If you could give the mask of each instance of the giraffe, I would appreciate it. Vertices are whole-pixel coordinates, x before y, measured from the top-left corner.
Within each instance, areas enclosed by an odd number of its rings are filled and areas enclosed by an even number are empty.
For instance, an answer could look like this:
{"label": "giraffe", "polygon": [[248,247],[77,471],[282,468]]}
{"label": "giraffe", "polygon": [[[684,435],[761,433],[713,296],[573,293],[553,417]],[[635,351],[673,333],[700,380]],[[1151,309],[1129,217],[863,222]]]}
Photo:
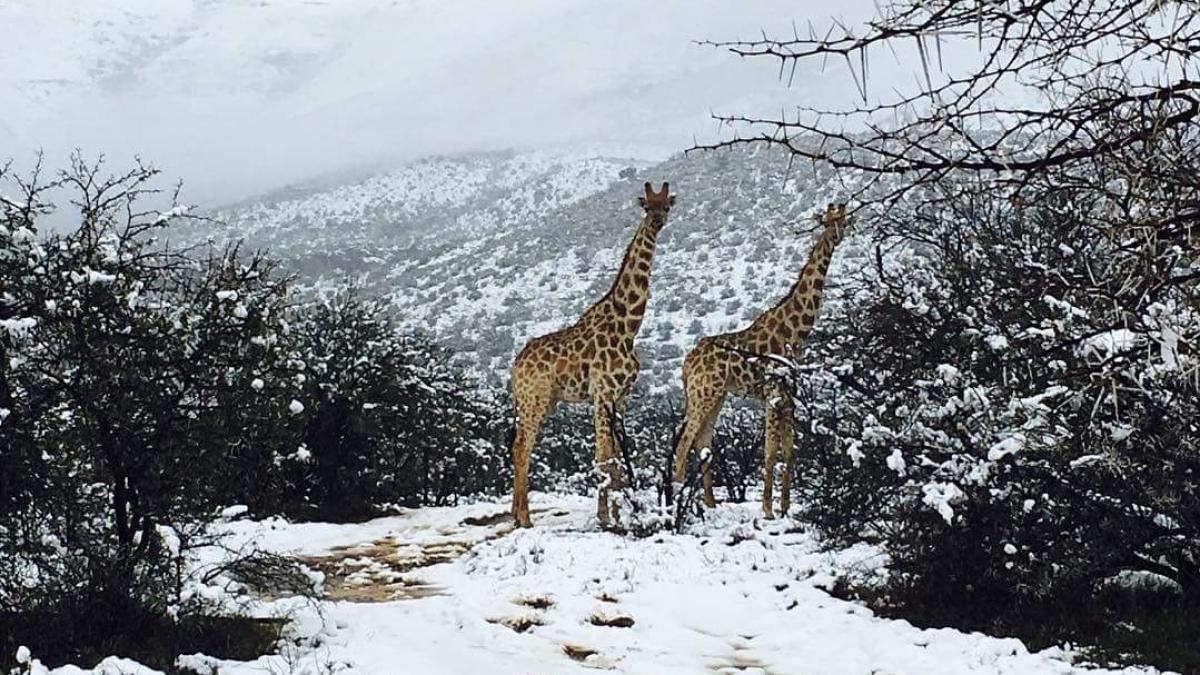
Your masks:
{"label": "giraffe", "polygon": [[[746,395],[763,401],[766,412],[763,507],[764,517],[774,518],[772,506],[773,476],[777,451],[782,450],[785,466],[781,488],[781,508],[785,516],[790,504],[790,472],[794,441],[793,401],[787,389],[767,372],[772,359],[795,357],[812,329],[822,298],[825,279],[831,258],[848,225],[844,204],[836,206],[830,204],[821,218],[824,227],[799,278],[781,301],[758,317],[749,327],[736,332],[702,338],[685,359],[682,374],[685,393],[684,421],[676,441],[674,481],[677,488],[684,480],[688,453],[694,448],[710,448],[717,416],[727,394]],[[714,506],[711,471],[706,468],[703,476],[705,505]]]}
{"label": "giraffe", "polygon": [[[545,418],[559,402],[589,402],[593,403],[597,463],[604,473],[597,504],[597,517],[603,527],[609,526],[609,488],[620,487],[621,476],[613,427],[614,416],[624,413],[626,399],[641,367],[634,351],[634,339],[642,322],[649,297],[649,276],[658,234],[666,224],[668,212],[675,202],[667,183],[656,193],[648,182],[644,184],[645,195],[637,200],[646,213],[627,249],[612,288],[571,327],[530,340],[515,359],[512,371],[512,387],[517,416],[512,451],[514,470],[512,513],[518,526],[529,527],[528,478],[530,456]],[[613,519],[618,515],[614,504]]]}

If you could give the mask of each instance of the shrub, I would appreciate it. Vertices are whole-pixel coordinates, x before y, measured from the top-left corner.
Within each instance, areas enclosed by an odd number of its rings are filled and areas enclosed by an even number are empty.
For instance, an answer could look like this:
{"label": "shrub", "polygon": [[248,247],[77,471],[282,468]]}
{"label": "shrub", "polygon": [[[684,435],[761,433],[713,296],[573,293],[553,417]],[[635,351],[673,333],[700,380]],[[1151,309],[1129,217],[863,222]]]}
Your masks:
{"label": "shrub", "polygon": [[[173,204],[161,211],[145,206],[158,195],[149,186],[156,173],[142,166],[114,178],[77,158],[55,183],[19,182],[22,200],[0,202],[0,442],[5,456],[0,469],[0,612],[7,617],[19,612],[59,618],[40,625],[80,639],[105,640],[153,617],[180,617],[203,609],[198,597],[185,597],[186,558],[194,547],[210,544],[205,525],[225,487],[203,476],[236,476],[227,469],[273,436],[253,429],[287,430],[271,421],[284,416],[250,384],[257,378],[283,378],[278,346],[284,334],[285,285],[269,259],[231,249],[183,252],[165,247],[156,239],[168,222],[183,215],[185,208]],[[51,210],[41,199],[51,187],[72,190],[81,215],[75,231],[37,239],[37,219]]]}

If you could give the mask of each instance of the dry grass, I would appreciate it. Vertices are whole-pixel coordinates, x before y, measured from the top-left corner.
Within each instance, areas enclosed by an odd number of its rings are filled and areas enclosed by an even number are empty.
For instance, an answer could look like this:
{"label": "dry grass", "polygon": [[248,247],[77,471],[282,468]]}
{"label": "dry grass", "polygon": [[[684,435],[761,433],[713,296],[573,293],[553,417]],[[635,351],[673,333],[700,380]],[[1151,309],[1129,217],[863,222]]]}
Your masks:
{"label": "dry grass", "polygon": [[632,627],[635,623],[634,618],[626,614],[610,614],[597,611],[591,615],[588,621],[593,625],[600,626],[627,628]]}
{"label": "dry grass", "polygon": [[562,647],[565,654],[573,660],[581,662],[598,653],[597,651],[586,647],[570,644],[563,644]]}
{"label": "dry grass", "polygon": [[515,600],[514,603],[520,605],[540,610],[547,609],[555,605],[554,600],[547,596],[526,596]]}
{"label": "dry grass", "polygon": [[466,540],[451,538],[454,533],[447,532],[447,538],[416,545],[404,545],[392,538],[385,538],[366,544],[333,548],[328,554],[301,558],[302,562],[324,573],[326,596],[331,599],[355,602],[381,602],[422,598],[445,594],[445,589],[422,581],[410,574],[413,570],[453,561],[459,558],[480,542],[497,538],[511,531],[512,527],[499,527],[482,538],[472,537]]}
{"label": "dry grass", "polygon": [[539,617],[531,614],[517,615],[519,616],[489,618],[487,621],[494,624],[503,625],[518,633],[525,633],[533,627],[544,625],[544,621]]}

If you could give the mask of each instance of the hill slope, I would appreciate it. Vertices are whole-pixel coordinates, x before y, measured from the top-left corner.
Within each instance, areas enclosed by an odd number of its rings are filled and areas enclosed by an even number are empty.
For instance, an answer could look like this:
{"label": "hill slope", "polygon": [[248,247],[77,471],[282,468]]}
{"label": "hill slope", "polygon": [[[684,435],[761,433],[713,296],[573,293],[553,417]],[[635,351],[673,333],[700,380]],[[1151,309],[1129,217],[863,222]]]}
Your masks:
{"label": "hill slope", "polygon": [[[652,279],[652,296],[639,345],[649,385],[673,383],[683,354],[701,335],[738,328],[782,296],[802,266],[812,241],[812,212],[842,194],[831,175],[789,169],[785,157],[770,151],[740,150],[678,156],[656,165],[610,157],[499,153],[423,160],[383,174],[334,187],[293,191],[237,205],[217,215],[227,224],[216,237],[245,237],[251,244],[271,248],[316,287],[349,275],[370,290],[389,294],[405,319],[475,359],[483,373],[503,376],[513,355],[528,338],[566,325],[606,291],[642,214],[635,203],[643,182],[669,180],[680,198],[660,239]],[[836,257],[831,276],[831,300],[837,302],[837,268],[861,254],[861,245],[852,236]]]}

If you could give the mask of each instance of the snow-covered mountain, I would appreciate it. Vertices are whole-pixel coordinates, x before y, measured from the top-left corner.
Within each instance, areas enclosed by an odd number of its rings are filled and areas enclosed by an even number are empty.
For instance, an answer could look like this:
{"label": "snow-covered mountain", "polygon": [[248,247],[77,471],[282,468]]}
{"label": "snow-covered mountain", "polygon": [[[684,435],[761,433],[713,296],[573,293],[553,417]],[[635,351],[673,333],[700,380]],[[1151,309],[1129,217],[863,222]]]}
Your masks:
{"label": "snow-covered mountain", "polygon": [[[225,225],[212,235],[218,240],[242,237],[283,257],[305,282],[318,285],[350,276],[372,291],[390,294],[404,319],[475,359],[483,373],[504,376],[514,354],[529,337],[565,326],[606,291],[642,215],[635,202],[644,181],[668,181],[680,198],[660,239],[652,276],[652,297],[639,342],[648,384],[674,385],[682,357],[701,335],[740,328],[784,294],[803,264],[814,236],[813,212],[842,194],[830,175],[788,168],[786,157],[771,151],[738,150],[675,156],[665,162],[651,163],[606,156],[497,153],[422,160],[389,172],[338,185],[291,190],[240,204],[215,214]],[[830,294],[837,297],[837,268],[862,253],[853,237],[836,256]]]}

